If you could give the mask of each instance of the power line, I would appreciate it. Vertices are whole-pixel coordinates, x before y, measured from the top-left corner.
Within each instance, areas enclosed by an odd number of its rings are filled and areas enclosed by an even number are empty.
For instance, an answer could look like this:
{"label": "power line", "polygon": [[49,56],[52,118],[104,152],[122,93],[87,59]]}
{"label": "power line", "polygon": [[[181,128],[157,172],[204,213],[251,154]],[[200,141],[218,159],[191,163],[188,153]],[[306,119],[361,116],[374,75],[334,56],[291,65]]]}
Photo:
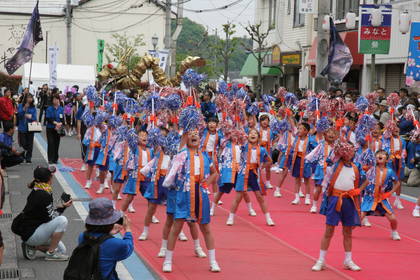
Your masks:
{"label": "power line", "polygon": [[212,12],[221,10],[230,8],[231,7],[238,4],[244,0],[237,0],[233,2],[232,2],[229,4],[219,7],[216,8],[204,9],[197,10],[185,8],[183,9],[190,12],[200,13],[207,12]]}

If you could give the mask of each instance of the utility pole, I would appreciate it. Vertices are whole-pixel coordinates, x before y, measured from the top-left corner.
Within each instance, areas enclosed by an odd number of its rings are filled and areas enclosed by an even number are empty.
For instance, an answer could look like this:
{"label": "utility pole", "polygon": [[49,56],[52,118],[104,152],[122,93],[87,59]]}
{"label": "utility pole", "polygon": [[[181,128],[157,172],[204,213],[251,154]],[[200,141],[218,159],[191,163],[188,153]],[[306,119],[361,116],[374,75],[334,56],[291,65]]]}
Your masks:
{"label": "utility pole", "polygon": [[328,63],[328,52],[329,32],[322,29],[322,25],[325,15],[330,15],[330,1],[324,1],[318,0],[318,11],[317,34],[317,49],[316,68],[315,87],[315,91],[326,90],[328,86],[328,79],[320,74],[325,67]]}
{"label": "utility pole", "polygon": [[[373,91],[376,89],[377,80],[376,73],[376,54],[371,54],[371,77],[370,90]],[[376,5],[377,4],[377,0],[374,0],[374,4]],[[366,3],[366,1],[363,2]]]}
{"label": "utility pole", "polygon": [[67,64],[72,64],[72,40],[71,27],[72,21],[71,0],[66,0],[66,21],[67,41]]}
{"label": "utility pole", "polygon": [[177,6],[177,11],[176,28],[173,35],[172,34],[171,51],[171,60],[170,73],[171,77],[175,76],[176,70],[176,54],[177,40],[182,30],[183,26],[183,5],[184,1],[178,1]]}
{"label": "utility pole", "polygon": [[[166,15],[165,30],[164,45],[165,49],[171,52],[171,40],[172,42],[171,33],[171,0],[166,0]],[[172,53],[169,57],[171,63],[167,63],[167,66],[165,70],[166,75],[169,76],[170,74],[172,62],[174,59],[176,62],[176,58],[172,57]]]}

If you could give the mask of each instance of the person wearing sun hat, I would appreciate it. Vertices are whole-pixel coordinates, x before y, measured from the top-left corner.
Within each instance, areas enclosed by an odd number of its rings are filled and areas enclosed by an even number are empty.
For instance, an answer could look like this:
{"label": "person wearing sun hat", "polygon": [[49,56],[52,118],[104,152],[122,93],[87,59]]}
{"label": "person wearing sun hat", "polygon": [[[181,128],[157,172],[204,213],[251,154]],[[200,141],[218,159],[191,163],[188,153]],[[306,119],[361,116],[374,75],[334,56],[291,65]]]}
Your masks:
{"label": "person wearing sun hat", "polygon": [[86,231],[80,234],[78,240],[80,245],[89,236],[98,238],[104,235],[115,235],[122,230],[126,231],[122,239],[113,237],[105,240],[100,244],[99,251],[99,266],[103,279],[118,280],[118,275],[115,269],[117,262],[127,259],[133,252],[134,248],[133,239],[131,231],[131,223],[128,218],[124,216],[122,212],[114,209],[112,201],[107,198],[99,198],[92,200],[89,204],[89,213],[85,223]]}

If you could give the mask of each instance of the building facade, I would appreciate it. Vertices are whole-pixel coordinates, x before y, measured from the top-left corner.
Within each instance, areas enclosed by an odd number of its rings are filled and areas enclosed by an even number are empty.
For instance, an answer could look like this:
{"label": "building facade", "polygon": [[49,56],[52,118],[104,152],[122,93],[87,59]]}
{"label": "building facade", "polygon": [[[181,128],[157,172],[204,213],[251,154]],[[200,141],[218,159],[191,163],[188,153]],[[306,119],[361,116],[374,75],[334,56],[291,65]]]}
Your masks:
{"label": "building facade", "polygon": [[[159,38],[157,48],[163,48],[163,42],[165,27],[165,14],[164,7],[155,1],[145,1],[141,2],[134,0],[121,1],[109,0],[81,0],[77,6],[73,6],[72,12],[71,35],[71,64],[80,65],[96,65],[98,61],[98,40],[105,40],[105,54],[107,44],[115,43],[112,34],[126,34],[129,38],[139,34],[143,36],[144,46],[138,48],[138,53],[143,54],[153,48],[151,39],[154,35]],[[58,58],[58,64],[67,64],[67,33],[65,11],[65,0],[47,1],[40,0],[39,9],[44,40],[35,47],[33,61],[37,63],[48,63],[47,47],[55,46],[59,47]],[[37,1],[19,0],[5,0],[0,2],[0,35],[0,54],[3,58],[0,68],[4,71],[5,58],[11,57],[19,45],[34,6]],[[22,74],[23,66],[15,73]],[[108,63],[104,56],[104,63]]]}

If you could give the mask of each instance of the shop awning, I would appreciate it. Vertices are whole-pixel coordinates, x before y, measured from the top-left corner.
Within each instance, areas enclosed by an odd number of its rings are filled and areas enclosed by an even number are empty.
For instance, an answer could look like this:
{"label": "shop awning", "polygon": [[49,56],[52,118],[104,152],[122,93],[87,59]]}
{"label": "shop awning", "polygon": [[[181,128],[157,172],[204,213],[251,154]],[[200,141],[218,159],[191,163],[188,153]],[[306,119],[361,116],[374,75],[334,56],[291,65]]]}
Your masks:
{"label": "shop awning", "polygon": [[[358,32],[356,31],[353,31],[349,32],[340,32],[340,35],[346,45],[348,46],[353,57],[353,65],[363,65],[363,54],[358,53]],[[312,44],[307,61],[307,65],[315,66],[316,64],[317,50],[317,37],[315,37]]]}
{"label": "shop awning", "polygon": [[[240,76],[246,76],[250,77],[254,76],[258,76],[258,69],[257,71],[258,66],[257,59],[251,54],[249,54],[240,72]],[[280,68],[276,67],[266,67],[262,66],[261,68],[261,72],[263,76],[282,76],[282,72]]]}

